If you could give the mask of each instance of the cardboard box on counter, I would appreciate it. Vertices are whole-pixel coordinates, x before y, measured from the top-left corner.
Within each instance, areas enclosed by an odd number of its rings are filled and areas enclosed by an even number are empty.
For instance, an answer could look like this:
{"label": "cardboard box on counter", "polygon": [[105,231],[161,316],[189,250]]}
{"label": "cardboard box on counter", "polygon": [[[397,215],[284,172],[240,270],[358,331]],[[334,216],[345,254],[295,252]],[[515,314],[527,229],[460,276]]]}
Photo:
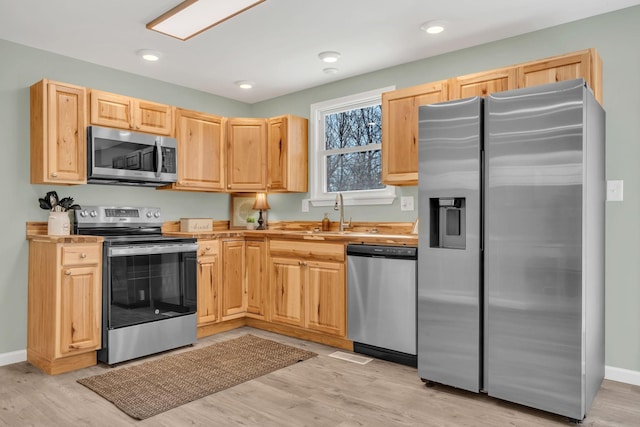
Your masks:
{"label": "cardboard box on counter", "polygon": [[209,232],[213,230],[213,219],[209,218],[180,218],[180,232]]}

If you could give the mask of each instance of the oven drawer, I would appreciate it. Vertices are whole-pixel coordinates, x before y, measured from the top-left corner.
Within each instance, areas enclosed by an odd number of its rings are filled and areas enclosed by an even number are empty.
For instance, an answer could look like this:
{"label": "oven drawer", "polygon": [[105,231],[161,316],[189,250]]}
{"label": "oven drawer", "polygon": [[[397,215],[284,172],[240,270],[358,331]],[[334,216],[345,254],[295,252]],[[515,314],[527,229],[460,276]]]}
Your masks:
{"label": "oven drawer", "polygon": [[98,263],[102,256],[101,245],[71,245],[65,244],[62,248],[62,265],[93,265]]}

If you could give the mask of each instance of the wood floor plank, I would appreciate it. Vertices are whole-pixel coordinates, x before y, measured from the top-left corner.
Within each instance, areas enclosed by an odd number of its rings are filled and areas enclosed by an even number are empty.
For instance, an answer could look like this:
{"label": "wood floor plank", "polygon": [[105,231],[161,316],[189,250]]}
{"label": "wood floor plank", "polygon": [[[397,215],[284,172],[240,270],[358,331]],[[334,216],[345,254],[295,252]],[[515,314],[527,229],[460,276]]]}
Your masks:
{"label": "wood floor plank", "polygon": [[[172,353],[189,350],[240,336],[249,333],[316,352],[319,356],[203,398],[142,421],[132,419],[100,396],[75,381],[80,378],[102,373],[111,368],[100,365],[56,376],[48,376],[26,362],[0,367],[0,426],[171,426],[193,425],[198,426],[324,427],[429,426],[448,427],[507,426],[530,427],[570,425],[566,418],[488,397],[444,386],[426,387],[419,378],[416,369],[376,359],[364,366],[329,357],[335,348],[255,329],[245,327],[203,338],[195,346],[176,350]],[[640,387],[605,380],[583,425],[593,427],[634,427],[640,425]],[[164,355],[159,355],[121,364],[127,366],[144,362]]]}

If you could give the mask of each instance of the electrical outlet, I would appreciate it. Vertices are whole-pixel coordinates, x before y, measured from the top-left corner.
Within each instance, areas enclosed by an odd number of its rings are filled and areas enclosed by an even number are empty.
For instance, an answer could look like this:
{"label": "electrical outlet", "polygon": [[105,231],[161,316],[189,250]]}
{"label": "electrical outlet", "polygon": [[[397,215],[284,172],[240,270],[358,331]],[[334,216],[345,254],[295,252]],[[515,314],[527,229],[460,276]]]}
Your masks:
{"label": "electrical outlet", "polygon": [[302,199],[301,212],[309,212],[309,199]]}
{"label": "electrical outlet", "polygon": [[401,211],[414,211],[414,197],[412,196],[405,196],[401,197]]}
{"label": "electrical outlet", "polygon": [[607,201],[623,201],[623,180],[608,180],[607,183]]}

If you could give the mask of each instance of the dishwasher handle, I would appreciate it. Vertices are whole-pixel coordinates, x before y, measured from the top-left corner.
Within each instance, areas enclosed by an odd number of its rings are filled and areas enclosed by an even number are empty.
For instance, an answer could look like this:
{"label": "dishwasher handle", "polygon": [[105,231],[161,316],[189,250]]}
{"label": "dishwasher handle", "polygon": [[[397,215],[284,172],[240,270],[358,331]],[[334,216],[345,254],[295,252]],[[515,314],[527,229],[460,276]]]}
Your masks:
{"label": "dishwasher handle", "polygon": [[393,246],[375,245],[355,244],[347,245],[347,256],[372,257],[385,258],[406,259],[413,260],[417,259],[417,247],[407,246]]}

